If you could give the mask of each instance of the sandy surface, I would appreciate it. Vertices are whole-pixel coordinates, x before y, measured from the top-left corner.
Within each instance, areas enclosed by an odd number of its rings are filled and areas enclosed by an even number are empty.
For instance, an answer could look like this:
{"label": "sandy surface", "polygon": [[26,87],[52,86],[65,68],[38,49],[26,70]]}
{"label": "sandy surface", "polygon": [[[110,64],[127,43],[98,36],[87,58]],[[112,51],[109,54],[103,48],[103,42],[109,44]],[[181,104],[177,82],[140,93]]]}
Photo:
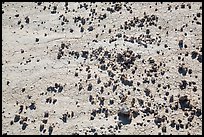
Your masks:
{"label": "sandy surface", "polygon": [[157,134],[202,134],[202,51],[202,3],[141,3],[51,3],[9,3],[5,2],[2,9],[2,76],[2,134],[50,134],[54,135],[69,134]]}

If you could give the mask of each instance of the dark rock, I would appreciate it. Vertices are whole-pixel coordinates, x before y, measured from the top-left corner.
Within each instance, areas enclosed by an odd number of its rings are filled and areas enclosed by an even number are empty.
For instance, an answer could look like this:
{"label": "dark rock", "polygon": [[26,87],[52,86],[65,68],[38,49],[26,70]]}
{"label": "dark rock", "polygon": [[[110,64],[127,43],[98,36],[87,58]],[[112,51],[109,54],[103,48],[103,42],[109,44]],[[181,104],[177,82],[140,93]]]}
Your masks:
{"label": "dark rock", "polygon": [[93,100],[93,96],[91,95],[89,95],[89,101],[91,102]]}
{"label": "dark rock", "polygon": [[48,119],[47,121],[47,119],[43,119],[42,122],[45,124],[47,124]]}
{"label": "dark rock", "polygon": [[86,30],[91,31],[93,31],[94,28],[91,26]]}
{"label": "dark rock", "polygon": [[91,78],[91,74],[88,74],[87,77],[87,79],[90,79]]}
{"label": "dark rock", "polygon": [[174,101],[173,95],[172,95],[169,100],[170,103]]}
{"label": "dark rock", "polygon": [[156,125],[161,124],[162,120],[162,118],[161,118],[157,116],[157,118],[156,116],[154,121]]}
{"label": "dark rock", "polygon": [[115,37],[121,38],[123,36],[121,35],[123,34],[119,33],[115,35],[117,36]]}
{"label": "dark rock", "polygon": [[39,40],[39,38],[36,38],[36,42],[40,41]]}
{"label": "dark rock", "polygon": [[188,98],[186,94],[185,96],[183,96],[179,97],[179,102],[184,102],[188,101]]}
{"label": "dark rock", "polygon": [[80,55],[84,58],[88,58],[88,56],[89,52],[87,51],[82,51],[82,55]]}
{"label": "dark rock", "polygon": [[25,130],[28,125],[27,123],[23,123],[22,128],[22,130]]}
{"label": "dark rock", "polygon": [[134,110],[132,111],[133,117],[134,118],[135,118],[139,115],[140,115],[139,111]]}
{"label": "dark rock", "polygon": [[20,105],[19,114],[23,111],[23,105]]}
{"label": "dark rock", "polygon": [[113,92],[117,89],[117,85],[113,85],[113,89],[112,87]]}
{"label": "dark rock", "polygon": [[92,84],[90,83],[89,82],[87,90],[90,91],[92,90]]}
{"label": "dark rock", "polygon": [[174,128],[176,124],[175,121],[176,120],[172,120],[170,124],[171,127]]}
{"label": "dark rock", "polygon": [[44,118],[49,117],[49,112],[45,112],[44,114]]}
{"label": "dark rock", "polygon": [[166,134],[166,126],[162,127],[162,132],[165,132]]}
{"label": "dark rock", "polygon": [[51,126],[49,126],[48,133],[49,131],[49,135],[51,135],[53,131],[53,127]]}
{"label": "dark rock", "polygon": [[56,14],[57,12],[58,11],[55,10],[51,11],[51,14]]}
{"label": "dark rock", "polygon": [[28,25],[29,24],[29,20],[28,16],[26,18],[25,16],[25,21]]}
{"label": "dark rock", "polygon": [[104,91],[104,87],[101,87],[100,92],[103,93]]}
{"label": "dark rock", "polygon": [[114,104],[114,100],[110,99],[109,104],[110,102],[110,105]]}
{"label": "dark rock", "polygon": [[101,82],[100,78],[97,79],[97,84],[100,84]]}
{"label": "dark rock", "polygon": [[57,99],[53,99],[53,103],[54,105],[57,101]]}
{"label": "dark rock", "polygon": [[191,53],[191,58],[194,59],[197,57],[198,53],[194,51]]}
{"label": "dark rock", "polygon": [[10,125],[13,125],[14,123],[14,121],[10,121]]}
{"label": "dark rock", "polygon": [[79,135],[79,133],[75,132],[70,135]]}
{"label": "dark rock", "polygon": [[195,118],[194,117],[193,115],[190,115],[187,120],[190,122],[193,122],[191,121]]}
{"label": "dark rock", "polygon": [[100,69],[103,70],[107,70],[108,67],[104,64],[100,66]]}
{"label": "dark rock", "polygon": [[50,97],[46,99],[46,103],[51,103],[52,101],[51,97]]}
{"label": "dark rock", "polygon": [[150,32],[150,30],[148,28],[146,31],[146,34],[149,34]]}
{"label": "dark rock", "polygon": [[123,85],[124,83],[125,87],[126,85],[131,86],[133,86],[133,80],[128,80],[123,77],[120,78],[122,79],[120,79]]}
{"label": "dark rock", "polygon": [[196,111],[196,116],[198,117],[202,115],[202,113],[201,109],[197,108]]}
{"label": "dark rock", "polygon": [[80,82],[79,86],[79,90],[80,92],[83,88],[82,84]]}
{"label": "dark rock", "polygon": [[81,24],[84,25],[85,25],[85,19],[83,17],[81,20]]}
{"label": "dark rock", "polygon": [[186,80],[183,80],[181,81],[182,83],[181,82],[179,86],[181,90],[185,89],[187,85],[187,84]]}
{"label": "dark rock", "polygon": [[35,110],[36,108],[35,103],[33,101],[29,107],[31,110]]}
{"label": "dark rock", "polygon": [[76,78],[78,75],[78,73],[76,71],[75,74]]}
{"label": "dark rock", "polygon": [[198,55],[197,61],[198,60],[201,64],[202,62],[202,55]]}
{"label": "dark rock", "polygon": [[187,96],[186,95],[184,96],[179,97],[179,102],[182,109],[186,108],[190,108],[190,102]]}
{"label": "dark rock", "polygon": [[63,86],[59,86],[58,92],[60,92],[58,93],[62,92],[63,88]]}
{"label": "dark rock", "polygon": [[75,112],[71,111],[71,118],[74,117],[74,113]]}
{"label": "dark rock", "polygon": [[118,53],[117,56],[117,62],[120,63],[124,61],[124,58],[122,54]]}
{"label": "dark rock", "polygon": [[130,115],[130,109],[125,105],[121,107],[118,114],[119,120],[123,125],[130,124],[132,120],[132,119]]}
{"label": "dark rock", "polygon": [[22,88],[22,92],[26,91],[25,90],[25,88]]}
{"label": "dark rock", "polygon": [[180,50],[182,47],[183,49],[183,40],[180,40],[178,45],[179,45]]}
{"label": "dark rock", "polygon": [[112,71],[108,70],[108,74],[110,77],[114,77],[115,75]]}
{"label": "dark rock", "polygon": [[40,132],[42,132],[44,128],[44,124],[40,124]]}
{"label": "dark rock", "polygon": [[82,27],[81,26],[80,32],[84,33],[82,32],[84,32],[84,28]]}
{"label": "dark rock", "polygon": [[63,114],[62,121],[65,123],[67,123],[67,114]]}
{"label": "dark rock", "polygon": [[18,122],[20,119],[20,115],[15,115],[14,120],[14,122]]}
{"label": "dark rock", "polygon": [[150,90],[146,88],[145,87],[144,93],[145,91],[146,96],[149,96],[150,94]]}
{"label": "dark rock", "polygon": [[178,72],[184,76],[187,74],[187,68],[179,67]]}
{"label": "dark rock", "polygon": [[94,116],[91,115],[90,120],[94,120]]}
{"label": "dark rock", "polygon": [[181,4],[181,8],[184,9],[185,8],[185,4]]}
{"label": "dark rock", "polygon": [[103,106],[104,104],[105,97],[104,99],[104,97],[100,97],[99,100],[100,101],[99,106]]}
{"label": "dark rock", "polygon": [[141,99],[137,98],[139,104],[141,107],[144,103],[145,102]]}

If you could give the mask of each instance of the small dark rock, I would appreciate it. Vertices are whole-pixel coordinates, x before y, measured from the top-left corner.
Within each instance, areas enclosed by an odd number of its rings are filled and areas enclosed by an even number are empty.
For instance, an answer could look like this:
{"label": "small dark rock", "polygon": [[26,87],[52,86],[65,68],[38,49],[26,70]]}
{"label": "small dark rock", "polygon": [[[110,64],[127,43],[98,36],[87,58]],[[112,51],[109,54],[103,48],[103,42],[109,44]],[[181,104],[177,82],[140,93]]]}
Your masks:
{"label": "small dark rock", "polygon": [[33,101],[29,107],[31,110],[35,110],[36,108],[35,103]]}
{"label": "small dark rock", "polygon": [[14,123],[14,121],[10,121],[10,125],[13,125]]}
{"label": "small dark rock", "polygon": [[14,120],[14,122],[18,122],[20,119],[20,115],[15,115]]}
{"label": "small dark rock", "polygon": [[166,126],[165,126],[163,127],[162,128],[162,132],[166,132]]}
{"label": "small dark rock", "polygon": [[137,98],[138,101],[140,106],[142,106],[144,103],[145,102],[141,99]]}
{"label": "small dark rock", "polygon": [[47,121],[47,119],[43,119],[42,122],[45,124],[47,124],[48,119]]}
{"label": "small dark rock", "polygon": [[23,123],[22,128],[22,130],[25,130],[28,125],[27,123]]}
{"label": "small dark rock", "polygon": [[197,57],[198,53],[194,51],[191,53],[191,58],[194,59]]}
{"label": "small dark rock", "polygon": [[90,91],[92,90],[92,84],[90,83],[89,82],[87,90]]}
{"label": "small dark rock", "polygon": [[93,31],[93,27],[91,25],[88,29],[88,31]]}
{"label": "small dark rock", "polygon": [[81,20],[81,24],[84,25],[85,25],[85,19],[83,17]]}
{"label": "small dark rock", "polygon": [[183,80],[181,81],[182,83],[181,82],[179,86],[181,90],[185,89],[187,85],[187,84],[186,80]]}
{"label": "small dark rock", "polygon": [[161,118],[157,116],[157,118],[156,116],[154,121],[156,125],[160,124],[162,122],[162,118]]}
{"label": "small dark rock", "polygon": [[40,41],[39,40],[39,38],[36,38],[36,42]]}
{"label": "small dark rock", "polygon": [[71,111],[71,118],[74,117],[74,113],[75,112]]}
{"label": "small dark rock", "polygon": [[149,96],[150,94],[150,90],[146,88],[145,87],[144,93],[145,91],[146,96]]}
{"label": "small dark rock", "polygon": [[197,108],[196,111],[196,116],[198,117],[202,115],[201,109]]}
{"label": "small dark rock", "polygon": [[44,118],[49,117],[49,112],[46,111],[44,114]]}
{"label": "small dark rock", "polygon": [[29,24],[29,20],[28,15],[25,19],[25,21],[28,25]]}
{"label": "small dark rock", "polygon": [[173,95],[172,95],[169,100],[170,103],[174,101]]}
{"label": "small dark rock", "polygon": [[94,116],[91,115],[90,120],[94,120]]}
{"label": "small dark rock", "polygon": [[192,121],[194,117],[193,115],[190,115],[187,120],[190,122],[192,122]]}
{"label": "small dark rock", "polygon": [[42,132],[44,128],[44,124],[40,124],[40,132]]}
{"label": "small dark rock", "polygon": [[182,47],[183,49],[183,40],[180,40],[178,45],[179,45],[180,50]]}
{"label": "small dark rock", "polygon": [[51,135],[53,131],[53,127],[51,126],[49,126],[48,133],[49,131],[49,135]]}
{"label": "small dark rock", "polygon": [[63,114],[62,120],[65,124],[67,121],[67,114]]}
{"label": "small dark rock", "polygon": [[62,92],[63,88],[63,86],[59,86],[58,92],[60,92],[58,93]]}
{"label": "small dark rock", "polygon": [[202,55],[198,55],[197,61],[198,60],[201,64],[202,62]]}

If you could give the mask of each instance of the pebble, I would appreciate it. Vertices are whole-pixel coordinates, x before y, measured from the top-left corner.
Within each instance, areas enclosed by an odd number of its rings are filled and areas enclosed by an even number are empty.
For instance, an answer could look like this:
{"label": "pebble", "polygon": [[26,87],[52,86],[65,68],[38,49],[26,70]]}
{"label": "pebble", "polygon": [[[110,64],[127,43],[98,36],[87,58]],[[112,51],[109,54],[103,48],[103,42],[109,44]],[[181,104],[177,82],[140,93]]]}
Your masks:
{"label": "pebble", "polygon": [[88,29],[88,31],[93,31],[93,27],[91,25]]}
{"label": "pebble", "polygon": [[14,122],[18,122],[20,119],[20,115],[15,115],[14,120]]}

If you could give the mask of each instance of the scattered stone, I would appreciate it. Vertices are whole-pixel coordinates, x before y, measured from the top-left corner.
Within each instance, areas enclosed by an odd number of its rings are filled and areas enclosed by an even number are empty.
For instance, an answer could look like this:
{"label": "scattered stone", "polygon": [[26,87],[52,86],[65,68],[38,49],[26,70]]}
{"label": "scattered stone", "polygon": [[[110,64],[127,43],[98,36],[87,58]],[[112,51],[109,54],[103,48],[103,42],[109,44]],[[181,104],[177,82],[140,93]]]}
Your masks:
{"label": "scattered stone", "polygon": [[44,124],[40,124],[40,132],[42,132],[44,128]]}
{"label": "scattered stone", "polygon": [[92,84],[90,83],[89,82],[87,90],[90,91],[92,90]]}
{"label": "scattered stone", "polygon": [[44,118],[49,117],[49,112],[47,111],[45,112],[44,113]]}
{"label": "scattered stone", "polygon": [[162,132],[166,133],[166,126],[163,126],[162,128]]}
{"label": "scattered stone", "polygon": [[88,31],[93,31],[93,27],[91,25],[88,29]]}
{"label": "scattered stone", "polygon": [[49,131],[49,135],[51,135],[53,131],[53,127],[51,126],[49,126],[48,133]]}
{"label": "scattered stone", "polygon": [[27,123],[23,123],[22,128],[22,130],[25,130],[28,125]]}
{"label": "scattered stone", "polygon": [[20,119],[20,115],[15,115],[14,120],[14,122],[18,122]]}
{"label": "scattered stone", "polygon": [[26,18],[25,16],[25,21],[28,25],[30,20],[29,18],[28,15]]}

